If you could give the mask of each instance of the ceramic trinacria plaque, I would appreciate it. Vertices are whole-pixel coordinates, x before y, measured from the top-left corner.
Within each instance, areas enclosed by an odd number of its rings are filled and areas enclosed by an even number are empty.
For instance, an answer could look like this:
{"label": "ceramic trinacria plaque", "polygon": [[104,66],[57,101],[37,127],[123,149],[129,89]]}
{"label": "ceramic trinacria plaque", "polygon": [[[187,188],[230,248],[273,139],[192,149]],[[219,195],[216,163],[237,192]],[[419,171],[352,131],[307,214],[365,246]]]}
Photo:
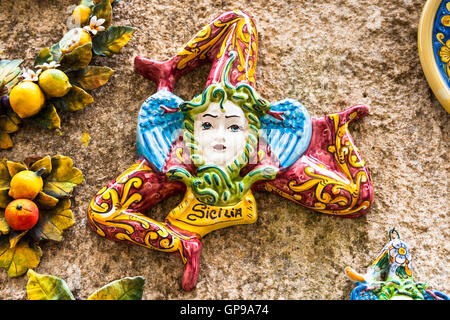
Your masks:
{"label": "ceramic trinacria plaque", "polygon": [[[183,290],[192,290],[196,284],[200,265],[201,239],[211,231],[234,225],[254,223],[257,219],[257,207],[253,193],[262,191],[271,192],[315,211],[336,216],[351,218],[361,216],[369,210],[373,197],[373,188],[368,171],[348,129],[349,123],[368,115],[368,107],[357,105],[339,113],[313,118],[298,101],[291,99],[270,103],[256,92],[256,74],[258,39],[254,20],[247,14],[239,10],[222,13],[205,26],[170,59],[162,62],[136,57],[134,70],[157,84],[157,91],[144,102],[139,112],[137,132],[137,147],[139,159],[136,163],[97,193],[89,205],[88,218],[92,229],[103,237],[180,255],[185,267],[182,283]],[[184,101],[173,93],[176,82],[181,76],[207,62],[212,64],[205,90],[190,101]],[[170,212],[164,221],[156,221],[150,217],[149,210],[155,205],[170,196],[181,192],[185,194],[181,203]]]}

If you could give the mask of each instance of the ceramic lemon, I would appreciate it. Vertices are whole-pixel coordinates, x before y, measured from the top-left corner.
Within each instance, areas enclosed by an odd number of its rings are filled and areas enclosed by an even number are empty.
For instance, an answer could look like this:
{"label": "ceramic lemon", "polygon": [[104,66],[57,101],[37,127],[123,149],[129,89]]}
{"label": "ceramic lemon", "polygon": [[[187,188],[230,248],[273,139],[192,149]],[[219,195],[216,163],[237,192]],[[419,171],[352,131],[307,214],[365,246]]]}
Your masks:
{"label": "ceramic lemon", "polygon": [[91,13],[91,9],[89,7],[80,4],[80,5],[77,6],[72,13],[72,18],[73,16],[74,22],[78,25],[83,25],[89,21],[89,18]]}
{"label": "ceramic lemon", "polygon": [[40,175],[42,171],[40,170],[36,172],[28,170],[23,170],[14,175],[11,180],[10,185],[10,189],[8,194],[15,199],[20,199],[22,198],[32,200],[36,197],[43,187],[43,180]]}
{"label": "ceramic lemon", "polygon": [[76,48],[92,41],[92,39],[88,32],[84,30],[81,28],[75,28],[73,29],[72,29],[64,35],[64,37],[60,40],[59,44],[61,52],[65,54],[71,52]]}
{"label": "ceramic lemon", "polygon": [[38,113],[42,108],[45,102],[45,95],[37,84],[31,81],[24,81],[13,87],[10,93],[9,100],[11,106],[14,112],[21,118],[25,118],[30,117]]}
{"label": "ceramic lemon", "polygon": [[41,73],[38,83],[40,87],[45,93],[49,97],[63,97],[69,92],[72,87],[67,76],[63,71],[56,69],[48,69]]}

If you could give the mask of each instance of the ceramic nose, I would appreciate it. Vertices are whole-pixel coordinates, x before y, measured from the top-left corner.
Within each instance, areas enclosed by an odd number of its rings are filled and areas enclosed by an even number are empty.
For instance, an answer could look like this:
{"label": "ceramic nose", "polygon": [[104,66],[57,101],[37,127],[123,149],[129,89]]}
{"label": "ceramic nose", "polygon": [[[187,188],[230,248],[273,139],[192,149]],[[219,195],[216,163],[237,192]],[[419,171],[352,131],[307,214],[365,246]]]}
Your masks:
{"label": "ceramic nose", "polygon": [[217,142],[218,142],[222,143],[225,142],[225,128],[224,126],[220,126],[217,131],[215,137],[211,137]]}
{"label": "ceramic nose", "polygon": [[[224,142],[225,140],[225,138],[223,134],[220,134],[217,138],[216,140],[220,142]],[[223,133],[222,131],[221,133]]]}

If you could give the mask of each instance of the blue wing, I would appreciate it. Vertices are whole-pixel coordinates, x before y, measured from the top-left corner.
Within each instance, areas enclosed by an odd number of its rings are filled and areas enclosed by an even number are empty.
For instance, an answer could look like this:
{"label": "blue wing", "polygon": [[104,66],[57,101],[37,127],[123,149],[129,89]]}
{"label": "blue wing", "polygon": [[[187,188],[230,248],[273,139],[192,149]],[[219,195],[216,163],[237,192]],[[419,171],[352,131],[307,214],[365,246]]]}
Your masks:
{"label": "blue wing", "polygon": [[[270,114],[265,115],[261,120],[262,135],[266,140],[270,147],[272,152],[278,159],[282,168],[286,168],[293,164],[307,149],[311,140],[312,128],[312,123],[310,115],[301,103],[293,99],[285,99],[271,104]],[[280,115],[281,117],[276,117],[272,115]]]}
{"label": "blue wing", "polygon": [[137,152],[139,156],[143,156],[161,172],[165,164],[170,151],[173,144],[179,135],[182,129],[183,118],[182,114],[178,109],[183,100],[169,91],[164,90],[160,90],[148,98],[142,105],[138,116],[137,135]]}

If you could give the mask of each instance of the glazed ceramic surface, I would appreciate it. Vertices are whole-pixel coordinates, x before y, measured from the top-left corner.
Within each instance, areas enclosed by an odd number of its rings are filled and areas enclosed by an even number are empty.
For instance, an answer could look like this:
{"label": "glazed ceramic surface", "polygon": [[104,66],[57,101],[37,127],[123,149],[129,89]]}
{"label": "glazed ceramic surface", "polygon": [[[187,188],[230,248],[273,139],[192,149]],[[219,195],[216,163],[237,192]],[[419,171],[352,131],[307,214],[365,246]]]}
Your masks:
{"label": "glazed ceramic surface", "polygon": [[428,0],[424,7],[419,24],[418,35],[418,47],[421,64],[427,80],[435,95],[446,110],[450,113],[450,20],[450,1],[446,0]]}
{"label": "glazed ceramic surface", "polygon": [[[370,266],[365,274],[360,274],[348,266],[345,270],[349,278],[357,282],[357,287],[351,292],[350,300],[448,300],[447,295],[435,290],[429,290],[425,283],[415,282],[413,278],[413,261],[410,250],[406,242],[400,240],[398,233],[394,228],[389,234],[390,241],[384,246]],[[392,237],[395,233],[396,237]]]}
{"label": "glazed ceramic surface", "polygon": [[[163,62],[135,57],[135,71],[158,84],[158,90],[144,102],[138,115],[137,140],[138,162],[98,192],[89,205],[88,216],[92,229],[100,235],[116,241],[122,241],[180,255],[185,266],[182,288],[191,291],[197,282],[202,237],[215,230],[235,225],[254,223],[257,219],[257,207],[253,193],[258,192],[270,192],[313,210],[326,214],[350,218],[358,217],[368,212],[373,198],[373,188],[368,170],[347,128],[351,122],[368,115],[368,107],[357,105],[335,114],[313,118],[301,103],[294,99],[285,99],[271,103],[257,93],[255,75],[258,45],[257,33],[253,19],[243,11],[235,10],[221,14],[205,26],[170,59]],[[179,77],[207,62],[212,64],[204,91],[189,101],[184,101],[172,92]],[[170,212],[163,222],[150,219],[148,212],[153,206],[179,191],[186,195],[179,205]]]}

